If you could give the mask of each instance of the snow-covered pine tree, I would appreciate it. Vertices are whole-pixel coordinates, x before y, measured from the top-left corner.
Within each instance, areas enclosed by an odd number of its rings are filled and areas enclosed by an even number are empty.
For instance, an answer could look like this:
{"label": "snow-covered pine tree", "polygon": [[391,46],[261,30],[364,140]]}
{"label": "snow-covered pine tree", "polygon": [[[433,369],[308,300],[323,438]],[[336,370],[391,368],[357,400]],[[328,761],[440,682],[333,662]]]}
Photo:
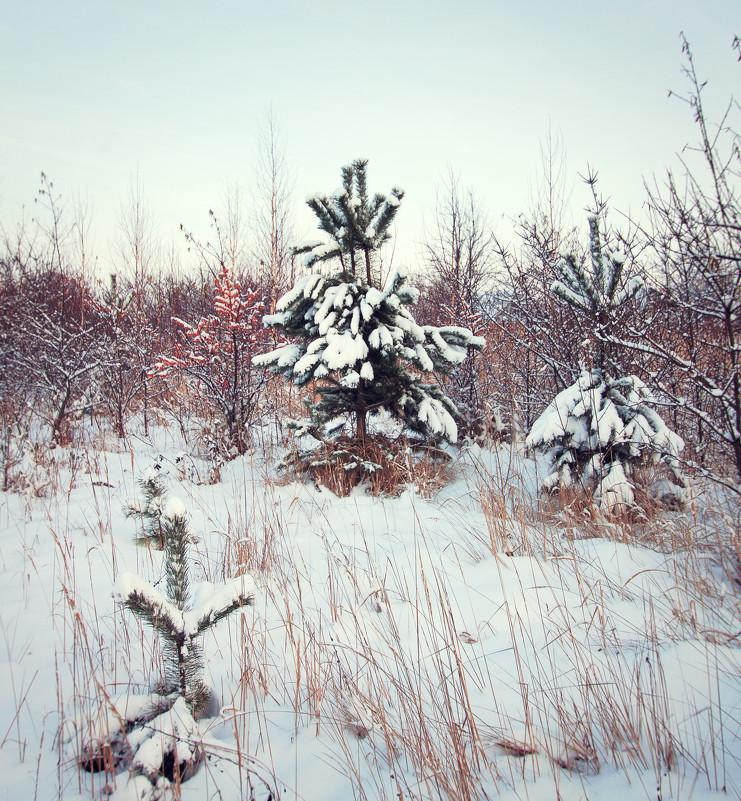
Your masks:
{"label": "snow-covered pine tree", "polygon": [[166,581],[165,595],[135,574],[125,572],[119,579],[117,595],[126,607],[151,626],[161,638],[165,665],[164,695],[175,693],[184,699],[191,713],[196,717],[202,712],[207,701],[207,692],[201,677],[203,663],[201,649],[197,639],[203,632],[238,608],[254,603],[254,584],[249,576],[240,576],[216,588],[210,587],[193,600],[190,593],[187,560],[188,543],[192,540],[184,506],[178,499],[171,499],[164,511],[163,526],[166,543],[164,562]]}
{"label": "snow-covered pine tree", "polygon": [[533,425],[525,441],[528,446],[548,454],[552,470],[542,483],[545,490],[568,486],[580,480],[587,483],[592,479],[596,482],[595,499],[603,509],[616,512],[634,505],[634,493],[630,478],[633,466],[649,459],[664,462],[670,469],[676,482],[684,487],[677,457],[684,446],[682,439],[669,429],[652,406],[653,398],[644,383],[635,375],[622,376],[617,356],[608,346],[629,302],[641,290],[642,282],[636,275],[625,279],[623,253],[604,253],[597,216],[589,216],[590,256],[589,263],[579,262],[571,253],[560,259],[554,267],[560,278],[552,283],[551,290],[581,317],[588,333],[584,356],[592,365],[591,369],[584,367],[576,383],[559,393]]}
{"label": "snow-covered pine tree", "polygon": [[390,238],[389,228],[396,215],[403,192],[395,187],[389,197],[378,194],[369,199],[366,184],[366,162],[361,160],[342,169],[343,185],[332,197],[314,196],[307,201],[319,220],[319,228],[329,235],[331,243],[312,243],[296,248],[296,253],[304,253],[308,268],[333,258],[340,266],[327,276],[314,271],[302,277],[277,303],[277,313],[264,317],[264,323],[284,334],[290,343],[256,358],[254,363],[278,373],[301,387],[313,381],[320,400],[312,408],[312,415],[321,425],[337,418],[354,418],[356,439],[362,442],[366,435],[368,415],[384,409],[403,424],[406,430],[422,437],[433,436],[452,441],[458,439],[454,405],[437,384],[433,374],[464,362],[470,349],[482,349],[485,341],[466,328],[417,325],[409,308],[417,300],[419,292],[408,285],[404,269],[393,271],[382,289],[374,284],[379,262],[379,248]]}

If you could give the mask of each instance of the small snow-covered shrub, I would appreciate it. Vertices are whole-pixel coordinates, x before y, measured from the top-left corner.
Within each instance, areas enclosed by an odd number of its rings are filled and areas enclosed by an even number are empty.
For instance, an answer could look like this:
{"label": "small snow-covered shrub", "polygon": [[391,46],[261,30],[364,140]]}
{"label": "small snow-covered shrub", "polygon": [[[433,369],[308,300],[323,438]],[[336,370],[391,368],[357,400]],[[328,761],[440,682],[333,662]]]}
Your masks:
{"label": "small snow-covered shrub", "polygon": [[69,490],[76,485],[85,461],[85,455],[78,448],[58,446],[56,442],[50,441],[38,432],[33,434],[16,429],[3,432],[5,438],[0,448],[0,489],[25,495],[27,499],[50,497],[62,488]]}
{"label": "small snow-covered shrub", "polygon": [[8,426],[3,428],[0,446],[0,470],[2,474],[2,491],[24,493],[31,497],[45,497],[51,486],[51,479],[46,468],[47,459],[43,458],[43,452],[46,448],[42,444],[31,442],[27,433]]}
{"label": "small snow-covered shrub", "polygon": [[68,488],[74,485],[84,460],[82,450],[77,447],[60,447],[49,428],[35,420],[35,406],[29,398],[0,398],[0,491],[19,493],[29,498],[49,497],[63,485]]}
{"label": "small snow-covered shrub", "polygon": [[668,428],[656,411],[651,408],[652,396],[642,381],[635,376],[613,379],[605,375],[602,370],[584,370],[576,383],[559,393],[534,424],[526,440],[528,446],[547,454],[551,471],[541,483],[545,491],[569,487],[576,483],[595,482],[595,500],[602,510],[618,513],[634,505],[635,495],[631,475],[633,466],[649,463],[664,463],[675,480],[678,497],[685,484],[680,472],[678,458],[684,446],[682,439]]}

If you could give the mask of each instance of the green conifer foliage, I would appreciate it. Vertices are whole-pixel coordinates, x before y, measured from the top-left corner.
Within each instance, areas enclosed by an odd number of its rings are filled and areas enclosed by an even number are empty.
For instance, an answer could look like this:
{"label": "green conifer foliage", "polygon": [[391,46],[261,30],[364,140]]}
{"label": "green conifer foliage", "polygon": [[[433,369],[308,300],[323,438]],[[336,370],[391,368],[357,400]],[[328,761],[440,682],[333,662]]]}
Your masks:
{"label": "green conifer foliage", "polygon": [[388,229],[395,217],[403,192],[395,187],[389,197],[377,194],[369,198],[366,185],[366,162],[358,161],[343,169],[343,188],[331,198],[316,195],[307,202],[317,215],[320,229],[329,234],[331,243],[313,243],[295,250],[307,254],[305,263],[310,267],[330,259],[339,260],[339,270],[329,274],[314,272],[304,276],[277,302],[275,314],[264,317],[264,323],[280,331],[290,343],[256,358],[253,364],[266,367],[300,386],[313,382],[320,399],[310,409],[314,422],[323,424],[345,415],[354,419],[357,441],[364,440],[368,415],[383,409],[415,435],[456,441],[455,406],[439,387],[433,372],[444,372],[465,361],[470,349],[480,350],[486,342],[467,329],[455,326],[418,326],[409,308],[417,301],[419,292],[407,284],[406,271],[401,268],[391,273],[382,290],[373,284],[373,267],[378,261],[378,250],[389,237]]}
{"label": "green conifer foliage", "polygon": [[138,518],[142,521],[143,531],[142,540],[150,541],[161,550],[164,550],[166,544],[163,523],[163,511],[167,489],[164,477],[161,471],[161,465],[158,461],[152,466],[147,469],[138,481],[143,500],[138,499],[127,506],[126,511],[126,517]]}
{"label": "green conifer foliage", "polygon": [[187,517],[180,501],[170,501],[163,517],[163,527],[166,544],[164,561],[166,581],[166,595],[162,595],[157,589],[136,575],[128,573],[122,574],[117,594],[126,608],[150,625],[160,637],[165,663],[164,695],[174,693],[183,698],[195,718],[205,709],[208,697],[202,678],[203,661],[201,648],[197,638],[206,630],[237,609],[254,602],[254,585],[248,576],[240,576],[213,591],[196,605],[192,604],[190,596],[187,557],[188,544],[192,537],[188,529]]}
{"label": "green conifer foliage", "polygon": [[592,214],[589,218],[590,263],[580,263],[573,254],[564,255],[554,266],[554,270],[562,277],[551,284],[551,291],[585,319],[589,331],[596,343],[596,351],[592,354],[585,354],[593,358],[595,368],[616,367],[611,362],[612,356],[605,342],[619,324],[620,316],[630,300],[636,296],[643,286],[642,280],[636,275],[623,283],[625,256],[620,252],[604,253],[599,228],[599,218]]}
{"label": "green conifer foliage", "polygon": [[596,502],[606,511],[624,511],[634,504],[633,467],[646,461],[662,462],[669,468],[675,487],[666,494],[674,502],[681,502],[685,481],[680,471],[679,456],[684,446],[682,439],[669,429],[653,407],[654,400],[648,389],[636,375],[622,375],[616,354],[609,348],[630,300],[636,296],[644,283],[636,276],[625,278],[623,254],[604,252],[600,236],[598,218],[589,217],[590,242],[588,263],[580,262],[571,254],[562,257],[553,267],[562,278],[553,282],[551,290],[583,319],[588,336],[583,345],[582,371],[577,381],[559,393],[533,425],[526,439],[527,445],[548,454],[550,472],[543,481],[544,491],[566,487],[578,482],[594,485]]}
{"label": "green conifer foliage", "polygon": [[376,257],[380,248],[390,237],[390,230],[405,192],[395,186],[388,197],[378,193],[369,198],[367,187],[367,160],[360,159],[342,168],[342,188],[331,196],[315,195],[307,199],[307,204],[317,216],[319,229],[329,235],[331,243],[313,242],[292,249],[295,254],[305,254],[304,263],[310,268],[321,262],[335,258],[340,260],[344,280],[364,280],[368,286],[379,286]]}

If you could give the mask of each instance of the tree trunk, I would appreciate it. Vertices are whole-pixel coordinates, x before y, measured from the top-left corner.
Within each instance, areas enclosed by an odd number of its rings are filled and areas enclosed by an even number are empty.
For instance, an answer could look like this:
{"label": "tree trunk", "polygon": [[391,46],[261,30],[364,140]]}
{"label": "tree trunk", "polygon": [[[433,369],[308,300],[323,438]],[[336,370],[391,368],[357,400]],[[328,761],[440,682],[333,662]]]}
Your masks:
{"label": "tree trunk", "polygon": [[185,639],[184,635],[176,638],[178,664],[179,684],[180,693],[183,698],[187,700],[186,666],[184,657]]}
{"label": "tree trunk", "polygon": [[356,412],[356,438],[359,443],[364,443],[367,431],[367,411],[364,409],[358,409]]}
{"label": "tree trunk", "polygon": [[61,439],[61,428],[66,416],[66,411],[71,393],[71,388],[68,384],[65,389],[65,393],[53,423],[52,434],[53,441],[58,444],[62,444]]}
{"label": "tree trunk", "polygon": [[144,432],[145,436],[148,436],[148,396],[147,387],[146,370],[143,375],[143,404],[144,426]]}
{"label": "tree trunk", "polygon": [[125,439],[124,415],[123,400],[124,395],[123,378],[123,372],[121,368],[118,369],[118,394],[116,412],[116,418],[117,436],[122,439]]}
{"label": "tree trunk", "polygon": [[367,247],[365,250],[366,273],[367,279],[367,284],[369,287],[372,286],[372,276],[371,265],[370,252]]}

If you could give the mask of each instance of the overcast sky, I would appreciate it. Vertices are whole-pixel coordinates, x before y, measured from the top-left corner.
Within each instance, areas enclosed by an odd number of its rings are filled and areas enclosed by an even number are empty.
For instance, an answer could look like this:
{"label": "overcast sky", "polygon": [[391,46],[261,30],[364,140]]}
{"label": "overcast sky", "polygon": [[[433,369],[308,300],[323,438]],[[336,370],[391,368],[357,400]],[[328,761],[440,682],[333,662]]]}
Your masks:
{"label": "overcast sky", "polygon": [[[5,3],[0,17],[0,220],[7,229],[15,224],[25,203],[30,216],[42,169],[69,204],[80,197],[92,208],[96,250],[103,264],[122,206],[138,177],[163,241],[180,241],[179,224],[206,232],[209,208],[219,206],[227,185],[238,182],[247,193],[253,179],[258,136],[270,108],[280,129],[295,188],[299,238],[313,237],[311,213],[301,209],[306,194],[335,190],[341,165],[361,156],[369,159],[370,190],[386,192],[396,184],[407,192],[396,224],[400,250],[409,261],[434,206],[435,188],[452,168],[475,191],[495,224],[524,210],[539,165],[539,146],[550,126],[563,137],[571,179],[591,165],[599,171],[601,189],[620,210],[641,208],[643,178],[663,171],[694,133],[688,108],[667,96],[667,89],[684,90],[680,30],[689,38],[700,75],[708,80],[710,110],[717,113],[741,82],[741,67],[730,47],[734,34],[741,34],[740,0],[628,0],[621,2],[439,0],[360,3],[332,0],[254,2],[250,0],[153,0],[116,3],[94,0],[28,0]],[[577,212],[587,201],[579,187],[572,198]]]}

